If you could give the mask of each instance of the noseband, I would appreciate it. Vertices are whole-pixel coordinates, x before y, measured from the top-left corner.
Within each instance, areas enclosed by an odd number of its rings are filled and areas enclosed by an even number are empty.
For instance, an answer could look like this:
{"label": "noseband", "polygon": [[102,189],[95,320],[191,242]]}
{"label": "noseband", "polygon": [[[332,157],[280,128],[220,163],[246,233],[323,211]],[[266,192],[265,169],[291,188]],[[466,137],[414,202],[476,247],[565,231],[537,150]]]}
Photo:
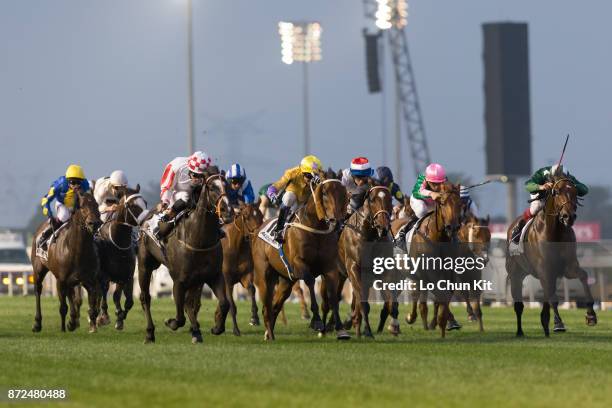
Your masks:
{"label": "noseband", "polygon": [[[568,193],[564,194],[566,199],[559,205],[554,204],[554,212],[550,213],[546,212],[547,216],[555,217],[559,216],[562,210],[569,204],[574,205],[571,199],[568,198]],[[553,186],[548,193],[546,198],[547,200],[552,198],[554,201],[554,196],[560,193],[556,189],[557,184],[563,181],[565,181],[575,188],[575,186],[570,180],[566,178],[562,178],[554,182]]]}
{"label": "noseband", "polygon": [[210,202],[209,185],[210,182],[218,179],[224,186],[223,178],[220,174],[214,174],[216,175],[209,176],[204,183],[204,187],[203,187],[206,191],[207,202],[214,208],[214,212],[218,218],[221,218],[221,203],[223,198],[227,196],[224,187],[223,188],[219,197],[215,200],[214,204]]}

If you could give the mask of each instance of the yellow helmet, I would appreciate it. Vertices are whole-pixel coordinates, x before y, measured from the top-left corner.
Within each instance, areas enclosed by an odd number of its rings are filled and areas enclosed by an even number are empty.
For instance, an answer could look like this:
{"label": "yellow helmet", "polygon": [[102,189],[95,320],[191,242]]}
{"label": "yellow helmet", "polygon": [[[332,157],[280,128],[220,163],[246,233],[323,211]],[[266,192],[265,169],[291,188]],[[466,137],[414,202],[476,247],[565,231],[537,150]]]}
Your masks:
{"label": "yellow helmet", "polygon": [[312,155],[308,155],[301,160],[300,167],[302,173],[308,173],[312,174],[322,172],[323,166],[320,160],[316,156]]}
{"label": "yellow helmet", "polygon": [[67,169],[65,175],[67,179],[73,178],[80,179],[84,179],[86,178],[83,170],[81,166],[73,164],[71,164]]}

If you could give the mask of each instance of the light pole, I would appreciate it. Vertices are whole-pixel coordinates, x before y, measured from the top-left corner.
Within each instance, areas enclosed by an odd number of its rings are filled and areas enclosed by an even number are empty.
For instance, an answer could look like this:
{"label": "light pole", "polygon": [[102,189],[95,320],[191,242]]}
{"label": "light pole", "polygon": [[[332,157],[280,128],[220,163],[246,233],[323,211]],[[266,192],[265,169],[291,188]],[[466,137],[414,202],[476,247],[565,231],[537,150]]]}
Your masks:
{"label": "light pole", "polygon": [[304,155],[311,154],[310,141],[309,108],[308,63],[321,60],[321,34],[322,30],[321,25],[317,22],[280,22],[278,25],[281,39],[282,62],[289,65],[295,62],[301,62],[303,66],[303,102],[304,128],[303,143]]}
{"label": "light pole", "polygon": [[187,57],[188,81],[187,85],[188,89],[188,154],[191,155],[195,149],[195,126],[194,101],[193,78],[193,9],[192,0],[186,0],[187,12]]}

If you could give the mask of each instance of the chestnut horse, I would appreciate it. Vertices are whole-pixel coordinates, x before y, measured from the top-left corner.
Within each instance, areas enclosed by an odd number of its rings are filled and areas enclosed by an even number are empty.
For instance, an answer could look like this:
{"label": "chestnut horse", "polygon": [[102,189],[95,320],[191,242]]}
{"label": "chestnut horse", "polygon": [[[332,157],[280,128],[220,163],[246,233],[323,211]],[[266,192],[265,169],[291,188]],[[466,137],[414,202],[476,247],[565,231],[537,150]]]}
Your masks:
{"label": "chestnut horse", "polygon": [[241,204],[235,211],[234,221],[224,227],[226,237],[222,239],[223,255],[223,274],[225,278],[227,294],[226,295],[230,305],[230,311],[233,323],[233,333],[239,337],[240,333],[236,319],[236,306],[233,297],[233,286],[239,282],[248,290],[251,298],[251,315],[250,324],[259,326],[258,310],[255,295],[255,287],[253,283],[253,263],[251,249],[251,245],[257,238],[257,233],[263,221],[263,216],[256,204]]}
{"label": "chestnut horse", "polygon": [[144,310],[147,323],[145,343],[155,342],[155,328],[151,314],[151,298],[149,290],[152,272],[162,264],[166,265],[173,280],[173,295],[176,308],[176,317],[165,320],[165,325],[175,331],[186,324],[185,310],[191,324],[190,330],[193,344],[203,341],[197,316],[201,305],[201,296],[204,283],[210,286],[218,300],[215,316],[216,325],[210,332],[216,335],[225,332],[224,319],[229,309],[229,303],[226,296],[225,280],[222,273],[223,253],[220,241],[221,237],[220,217],[226,223],[232,222],[233,212],[225,193],[225,181],[219,173],[206,178],[201,189],[194,192],[197,202],[194,209],[190,209],[177,221],[176,226],[167,238],[163,249],[158,246],[148,234],[142,234],[139,241],[138,256],[139,282],[141,290],[140,300]]}
{"label": "chestnut horse", "polygon": [[[440,196],[434,202],[434,208],[432,212],[426,215],[413,235],[408,254],[412,259],[422,256],[440,258],[456,256],[458,240],[457,236],[460,226],[461,204],[459,193],[459,186],[449,183],[443,183],[440,189]],[[451,316],[449,304],[453,294],[453,290],[441,290],[437,288],[437,281],[455,281],[456,277],[453,271],[435,267],[433,268],[420,268],[410,277],[414,281],[433,284],[436,288],[431,292],[434,296],[434,304],[436,312],[434,318],[440,329],[441,337],[446,337],[446,324]],[[424,328],[428,330],[426,293],[416,291],[413,295],[420,295],[419,302],[419,308]],[[391,228],[394,237],[401,227],[407,223],[407,219],[402,218],[392,222]],[[381,325],[386,317],[381,314]],[[415,316],[414,312],[410,317]]]}
{"label": "chestnut horse", "polygon": [[[347,276],[353,288],[352,313],[352,325],[355,329],[357,337],[361,337],[361,324],[364,323],[364,336],[373,338],[369,317],[370,305],[368,301],[369,290],[372,286],[372,277],[371,270],[362,266],[362,259],[365,246],[373,243],[388,242],[389,248],[392,243],[389,233],[392,208],[392,199],[390,190],[383,186],[374,186],[368,190],[363,206],[348,219],[340,236],[338,261],[343,279],[339,288],[340,292]],[[397,318],[397,303],[385,296],[385,308],[389,308],[394,319],[390,329],[393,335],[399,334],[399,324]],[[325,302],[323,308],[325,318]]]}
{"label": "chestnut horse", "polygon": [[[66,331],[66,316],[70,307],[70,318],[67,327],[70,332],[79,327],[80,289],[79,285],[85,286],[88,294],[90,333],[97,332],[96,320],[99,310],[100,287],[98,278],[99,270],[99,262],[94,240],[94,233],[101,224],[98,206],[92,194],[77,192],[75,196],[75,210],[73,215],[57,233],[56,238],[48,245],[47,260],[42,259],[36,255],[36,248],[38,237],[46,226],[46,222],[39,227],[32,242],[31,257],[36,297],[36,310],[35,321],[32,330],[39,333],[42,328],[42,318],[40,301],[43,281],[48,271],[52,272],[56,279],[58,297],[60,302],[61,330]],[[65,302],[68,297],[69,305]]]}
{"label": "chestnut horse", "polygon": [[[526,275],[531,275],[540,280],[544,296],[540,318],[545,336],[549,337],[550,308],[551,303],[554,311],[554,331],[566,331],[558,310],[558,298],[556,292],[557,280],[563,277],[580,279],[587,297],[586,323],[590,326],[597,324],[597,317],[593,307],[594,301],[588,283],[586,271],[580,267],[577,257],[576,239],[572,226],[576,218],[577,202],[576,188],[572,181],[562,176],[554,178],[552,188],[543,192],[545,204],[543,208],[535,217],[526,234],[523,253],[514,255],[509,254],[506,260],[506,268],[511,285],[511,290],[517,322],[516,336],[520,337],[524,336],[521,319],[523,310],[522,283]],[[521,219],[517,218],[509,227],[507,238],[508,249],[510,244],[512,228]]]}
{"label": "chestnut horse", "polygon": [[[116,318],[115,329],[122,330],[124,326],[124,321],[133,305],[133,295],[134,273],[136,262],[136,247],[133,237],[134,227],[137,227],[147,214],[145,201],[139,193],[140,189],[139,185],[134,189],[128,189],[125,195],[121,198],[113,215],[99,230],[99,237],[96,241],[99,249],[102,293],[101,313],[98,319],[98,325],[109,324],[107,296],[110,281],[116,284],[113,296]],[[125,299],[124,309],[121,306],[121,296],[123,292]]]}
{"label": "chestnut horse", "polygon": [[[327,281],[327,294],[335,320],[338,340],[349,338],[348,333],[343,329],[339,315],[337,294],[339,282],[339,272],[336,265],[338,245],[337,221],[344,219],[348,200],[346,190],[339,180],[329,179],[321,182],[315,186],[311,184],[312,193],[304,207],[298,210],[295,221],[288,224],[283,250],[289,267],[289,271],[281,259],[279,251],[261,239],[255,241],[252,248],[255,272],[255,282],[258,288],[263,305],[263,314],[265,326],[265,340],[274,340],[274,329],[277,317],[297,280],[304,280],[310,288],[314,287],[314,281],[317,276],[324,276]],[[325,330],[320,317],[314,291],[311,289],[311,309],[314,321],[321,331]]]}

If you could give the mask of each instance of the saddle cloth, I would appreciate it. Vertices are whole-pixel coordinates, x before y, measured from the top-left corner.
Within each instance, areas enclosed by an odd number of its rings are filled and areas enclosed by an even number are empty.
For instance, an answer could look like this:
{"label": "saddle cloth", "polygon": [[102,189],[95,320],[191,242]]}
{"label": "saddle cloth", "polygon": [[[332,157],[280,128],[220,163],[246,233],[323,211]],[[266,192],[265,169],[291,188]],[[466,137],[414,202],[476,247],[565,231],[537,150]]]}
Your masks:
{"label": "saddle cloth", "polygon": [[[405,247],[400,248],[407,253],[409,252],[411,242],[414,234],[418,229],[424,220],[429,214],[424,217],[419,219],[415,222],[413,224],[409,231],[406,232],[405,237]],[[398,231],[394,238],[396,240],[398,239],[402,231],[408,228],[409,224],[404,224]]]}
{"label": "saddle cloth", "polygon": [[511,256],[521,255],[524,251],[524,243],[527,233],[529,226],[532,224],[535,217],[532,217],[527,221],[522,229],[520,234],[519,243],[517,244],[511,241],[508,249]]}
{"label": "saddle cloth", "polygon": [[[272,219],[259,231],[258,236],[262,240],[273,247],[278,250],[280,248],[280,244],[276,241],[272,234],[277,225],[278,217]],[[285,226],[282,233],[284,238],[286,231],[286,227]]]}
{"label": "saddle cloth", "polygon": [[47,238],[47,245],[46,243],[47,250],[45,250],[41,247],[44,245],[44,241],[40,242],[36,249],[36,256],[44,261],[48,261],[48,249],[50,246],[56,239],[60,231],[66,228],[69,222],[67,221],[62,224],[56,231]]}

